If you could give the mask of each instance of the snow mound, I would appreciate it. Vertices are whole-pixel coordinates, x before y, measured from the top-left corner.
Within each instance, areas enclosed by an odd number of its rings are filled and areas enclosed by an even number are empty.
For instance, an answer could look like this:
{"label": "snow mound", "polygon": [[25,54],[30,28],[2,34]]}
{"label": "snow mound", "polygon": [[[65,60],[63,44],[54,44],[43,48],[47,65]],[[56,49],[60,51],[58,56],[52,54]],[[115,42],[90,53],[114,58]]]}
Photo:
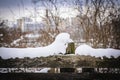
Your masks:
{"label": "snow mound", "polygon": [[60,35],[59,33],[55,39],[55,41],[51,44],[47,46],[43,47],[33,48],[0,48],[0,55],[3,59],[14,58],[18,57],[19,58],[30,57],[31,58],[43,56],[45,57],[46,56],[57,54],[61,53],[65,53],[66,51],[67,45],[69,42],[73,42],[71,38],[70,40],[70,35],[67,33],[60,33]]}
{"label": "snow mound", "polygon": [[84,45],[80,45],[80,46],[76,48],[75,53],[75,54],[84,55],[88,55],[97,57],[101,57],[105,56],[109,58],[112,56],[116,57],[115,58],[119,56],[120,56],[120,50],[109,48],[104,49],[102,48],[96,48],[98,49],[92,48],[92,47],[85,44]]}
{"label": "snow mound", "polygon": [[80,46],[76,48],[75,52],[76,54],[85,55],[90,55],[91,52],[93,52],[92,49],[93,51],[92,47],[85,44],[81,45]]}
{"label": "snow mound", "polygon": [[62,33],[58,35],[57,36],[55,40],[56,41],[61,43],[65,43],[74,42],[72,41],[74,40],[70,39],[70,35],[67,33]]}
{"label": "snow mound", "polygon": [[52,68],[43,68],[42,71],[41,69],[39,73],[48,73],[48,71]]}

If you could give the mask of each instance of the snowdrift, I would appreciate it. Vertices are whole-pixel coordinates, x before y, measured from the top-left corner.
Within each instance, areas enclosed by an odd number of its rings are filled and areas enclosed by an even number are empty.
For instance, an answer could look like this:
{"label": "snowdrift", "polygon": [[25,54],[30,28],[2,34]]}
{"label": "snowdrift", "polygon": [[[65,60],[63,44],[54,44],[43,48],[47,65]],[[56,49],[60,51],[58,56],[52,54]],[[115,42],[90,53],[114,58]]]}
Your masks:
{"label": "snowdrift", "polygon": [[88,55],[97,57],[101,57],[105,56],[109,58],[112,56],[116,57],[115,58],[119,56],[120,56],[120,50],[109,48],[104,49],[102,48],[97,48],[99,49],[92,48],[92,47],[85,44],[81,45],[80,46],[76,48],[75,53],[75,54],[84,55]]}
{"label": "snowdrift", "polygon": [[14,58],[18,57],[19,58],[30,57],[31,58],[43,56],[45,57],[46,56],[57,54],[61,53],[65,53],[66,51],[67,45],[69,42],[73,42],[71,38],[70,40],[70,35],[67,33],[60,33],[60,35],[59,33],[55,39],[55,41],[51,44],[47,46],[43,47],[33,48],[0,48],[0,55],[3,59]]}
{"label": "snowdrift", "polygon": [[[17,58],[31,57],[29,58],[39,57],[43,56],[44,57],[51,55],[62,53],[64,54],[66,52],[67,44],[71,42],[73,42],[68,33],[61,33],[57,35],[54,42],[53,43],[49,45],[44,47],[32,48],[0,48],[0,55],[3,59],[14,58],[19,57]],[[116,57],[120,56],[120,50],[109,48],[104,49],[102,48],[97,48],[99,49],[92,48],[92,47],[85,44],[83,44],[76,48],[75,52],[76,56],[77,54],[82,55],[88,55],[98,57],[102,57],[104,56],[109,57],[113,56]]]}

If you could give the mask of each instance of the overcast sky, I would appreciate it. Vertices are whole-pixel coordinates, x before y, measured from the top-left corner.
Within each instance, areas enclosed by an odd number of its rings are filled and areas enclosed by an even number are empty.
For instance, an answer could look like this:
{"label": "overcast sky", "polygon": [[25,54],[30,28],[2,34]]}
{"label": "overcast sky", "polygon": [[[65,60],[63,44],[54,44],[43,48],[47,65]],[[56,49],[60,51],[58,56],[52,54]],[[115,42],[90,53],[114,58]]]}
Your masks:
{"label": "overcast sky", "polygon": [[0,18],[5,19],[9,18],[7,19],[14,18],[15,18],[19,16],[23,16],[25,14],[24,11],[25,13],[25,8],[31,8],[32,6],[31,0],[0,0]]}
{"label": "overcast sky", "polygon": [[[29,11],[33,12],[32,11],[34,7],[34,3],[33,5],[32,0],[0,0],[0,18],[4,19],[8,19],[13,20],[15,17],[15,19],[23,16],[28,16]],[[56,5],[61,5],[62,4],[69,5],[67,4],[72,5],[73,2],[70,1],[76,1],[74,0],[58,0],[58,4]],[[39,1],[39,5],[42,6],[42,5]],[[44,1],[46,0],[42,0],[40,1]]]}
{"label": "overcast sky", "polygon": [[11,8],[16,7],[21,4],[24,3],[25,6],[30,6],[30,4],[31,0],[0,0],[0,6],[1,8],[5,8],[10,6]]}

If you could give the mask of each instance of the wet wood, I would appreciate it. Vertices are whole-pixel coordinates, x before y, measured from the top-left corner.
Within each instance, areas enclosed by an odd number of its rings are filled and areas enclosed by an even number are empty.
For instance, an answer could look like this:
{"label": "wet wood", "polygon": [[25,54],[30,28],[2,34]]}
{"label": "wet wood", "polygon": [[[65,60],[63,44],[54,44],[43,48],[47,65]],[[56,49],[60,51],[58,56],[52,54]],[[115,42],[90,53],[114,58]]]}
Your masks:
{"label": "wet wood", "polygon": [[72,43],[69,43],[67,49],[66,50],[66,54],[75,54],[75,45],[72,41]]}

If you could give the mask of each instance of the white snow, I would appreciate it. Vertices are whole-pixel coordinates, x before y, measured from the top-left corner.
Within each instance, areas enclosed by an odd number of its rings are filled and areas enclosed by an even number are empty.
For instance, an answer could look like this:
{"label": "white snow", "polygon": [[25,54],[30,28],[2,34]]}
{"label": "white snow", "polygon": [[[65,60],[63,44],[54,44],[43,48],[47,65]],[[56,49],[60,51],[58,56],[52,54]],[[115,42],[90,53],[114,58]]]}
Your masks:
{"label": "white snow", "polygon": [[4,36],[2,35],[4,34],[0,34],[0,37]]}
{"label": "white snow", "polygon": [[17,73],[22,73],[20,72],[25,73],[48,73],[51,68],[0,68],[0,73],[14,73],[12,72]]}
{"label": "white snow", "polygon": [[60,35],[59,33],[55,39],[55,41],[51,44],[45,47],[31,48],[0,48],[0,56],[4,59],[13,58],[17,57],[22,58],[26,57],[35,58],[33,57],[47,56],[61,53],[65,53],[67,45],[66,44],[70,42],[73,42],[71,38],[70,40],[70,35],[67,33],[60,33]]}
{"label": "white snow", "polygon": [[40,70],[39,73],[48,73],[48,71],[52,68],[44,68]]}
{"label": "white snow", "polygon": [[[44,47],[30,48],[7,48],[1,47],[0,50],[0,55],[3,59],[14,58],[18,57],[19,58],[29,57],[31,58],[44,56],[45,57],[51,55],[62,53],[64,54],[66,51],[67,45],[69,42],[73,42],[68,33],[62,33],[58,34],[53,43],[49,45]],[[109,57],[113,56],[116,57],[120,56],[120,50],[109,48],[105,48],[107,49],[100,48],[96,49],[91,47],[91,46],[84,44],[76,48],[75,53],[75,54],[84,55],[89,55],[97,57],[102,57],[104,56]],[[19,40],[14,41],[16,42]]]}
{"label": "white snow", "polygon": [[38,34],[26,34],[25,37],[30,38],[39,38],[41,36]]}
{"label": "white snow", "polygon": [[18,44],[16,43],[20,41],[24,38],[23,37],[22,35],[19,39],[14,40],[11,44],[11,45],[16,44]]}
{"label": "white snow", "polygon": [[120,50],[109,48],[104,49],[102,48],[97,48],[99,49],[92,48],[92,47],[85,44],[81,45],[80,46],[76,48],[75,53],[75,54],[84,55],[88,55],[97,57],[101,57],[105,56],[110,58],[112,56],[116,57],[115,58],[119,56],[120,56]]}

